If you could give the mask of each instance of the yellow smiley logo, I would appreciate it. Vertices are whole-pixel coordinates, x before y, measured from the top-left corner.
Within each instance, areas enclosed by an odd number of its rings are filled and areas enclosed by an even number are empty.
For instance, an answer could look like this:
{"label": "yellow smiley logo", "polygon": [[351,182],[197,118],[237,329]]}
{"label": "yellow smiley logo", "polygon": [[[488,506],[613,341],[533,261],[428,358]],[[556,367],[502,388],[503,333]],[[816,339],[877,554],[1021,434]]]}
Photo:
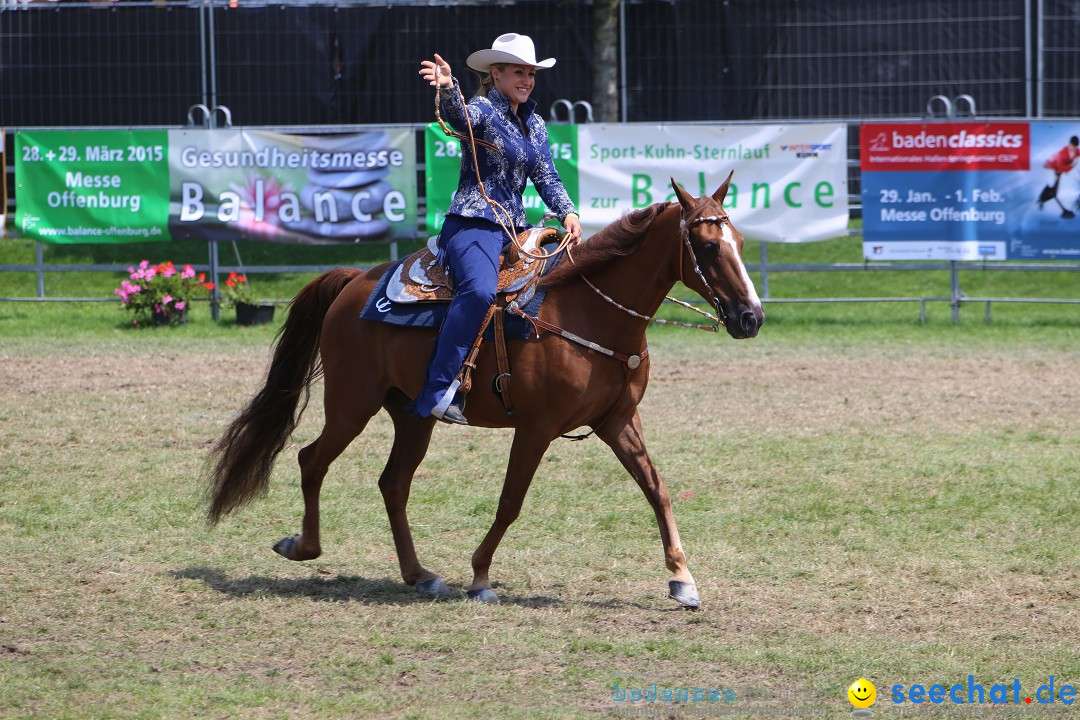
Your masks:
{"label": "yellow smiley logo", "polygon": [[876,698],[876,689],[874,685],[864,678],[860,678],[851,684],[848,690],[848,698],[852,705],[859,709],[867,708],[875,702]]}

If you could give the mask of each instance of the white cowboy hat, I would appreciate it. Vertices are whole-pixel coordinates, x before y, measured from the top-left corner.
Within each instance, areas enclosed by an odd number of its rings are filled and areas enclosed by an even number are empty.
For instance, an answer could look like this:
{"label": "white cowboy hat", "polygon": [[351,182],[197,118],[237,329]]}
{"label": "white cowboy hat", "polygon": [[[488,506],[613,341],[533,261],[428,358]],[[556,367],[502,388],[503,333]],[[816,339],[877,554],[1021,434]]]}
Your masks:
{"label": "white cowboy hat", "polygon": [[481,72],[488,72],[492,64],[505,63],[525,65],[541,69],[546,69],[554,66],[557,61],[553,58],[537,61],[533,42],[529,36],[512,33],[508,33],[499,36],[493,43],[491,48],[478,51],[471,54],[466,60],[468,67]]}

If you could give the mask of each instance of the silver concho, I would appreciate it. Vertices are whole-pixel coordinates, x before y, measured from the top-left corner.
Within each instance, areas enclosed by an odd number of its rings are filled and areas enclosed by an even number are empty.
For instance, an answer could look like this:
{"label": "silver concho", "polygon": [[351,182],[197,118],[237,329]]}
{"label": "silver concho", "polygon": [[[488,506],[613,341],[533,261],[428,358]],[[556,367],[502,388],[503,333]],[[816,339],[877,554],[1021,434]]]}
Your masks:
{"label": "silver concho", "polygon": [[627,364],[628,368],[632,370],[636,369],[640,366],[641,362],[640,356],[636,355],[631,355],[627,360]]}

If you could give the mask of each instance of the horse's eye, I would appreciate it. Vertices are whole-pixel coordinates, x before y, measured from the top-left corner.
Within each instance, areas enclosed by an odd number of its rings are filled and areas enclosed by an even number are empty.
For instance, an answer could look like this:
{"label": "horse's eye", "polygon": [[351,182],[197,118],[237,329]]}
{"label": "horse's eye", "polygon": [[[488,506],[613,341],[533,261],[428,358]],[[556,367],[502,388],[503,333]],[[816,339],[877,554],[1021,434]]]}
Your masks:
{"label": "horse's eye", "polygon": [[711,256],[715,256],[718,252],[719,248],[716,242],[712,241],[708,241],[703,244],[702,248],[705,253]]}

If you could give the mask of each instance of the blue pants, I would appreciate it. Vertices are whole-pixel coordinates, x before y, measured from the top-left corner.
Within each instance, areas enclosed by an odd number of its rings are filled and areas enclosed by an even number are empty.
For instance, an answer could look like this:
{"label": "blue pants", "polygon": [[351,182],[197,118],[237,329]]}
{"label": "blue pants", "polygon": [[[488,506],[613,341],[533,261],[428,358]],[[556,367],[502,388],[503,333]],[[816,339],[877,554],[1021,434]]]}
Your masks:
{"label": "blue pants", "polygon": [[440,261],[448,266],[455,285],[455,294],[439,334],[426,376],[425,386],[412,407],[414,414],[428,417],[437,405],[458,404],[456,396],[447,403],[448,392],[454,379],[460,370],[484,319],[496,296],[500,253],[508,239],[500,226],[487,220],[447,215],[439,237]]}

